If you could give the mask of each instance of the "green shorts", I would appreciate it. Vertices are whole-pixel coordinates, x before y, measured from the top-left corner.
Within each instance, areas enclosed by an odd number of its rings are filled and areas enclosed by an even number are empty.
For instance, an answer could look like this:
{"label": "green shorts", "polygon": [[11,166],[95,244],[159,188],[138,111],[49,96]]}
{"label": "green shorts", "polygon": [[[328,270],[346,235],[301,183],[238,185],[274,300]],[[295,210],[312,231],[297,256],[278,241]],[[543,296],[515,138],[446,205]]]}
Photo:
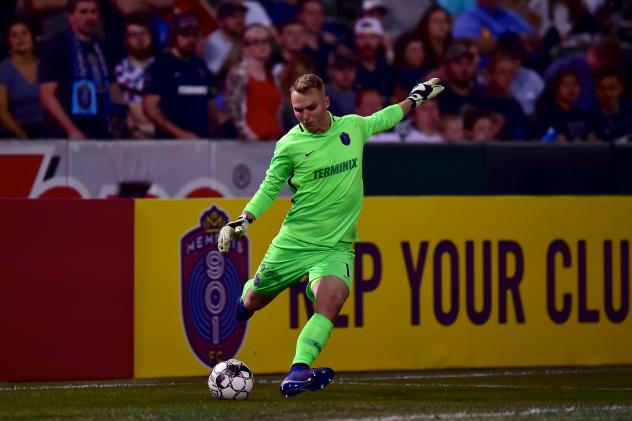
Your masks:
{"label": "green shorts", "polygon": [[316,281],[325,276],[335,276],[341,279],[351,291],[353,275],[355,251],[351,242],[342,242],[330,247],[316,245],[302,241],[284,234],[279,234],[272,242],[256,272],[255,276],[244,285],[242,298],[251,287],[257,294],[273,296],[303,280],[308,276],[308,284],[306,290],[307,296],[313,303],[315,299],[312,290],[312,286]]}

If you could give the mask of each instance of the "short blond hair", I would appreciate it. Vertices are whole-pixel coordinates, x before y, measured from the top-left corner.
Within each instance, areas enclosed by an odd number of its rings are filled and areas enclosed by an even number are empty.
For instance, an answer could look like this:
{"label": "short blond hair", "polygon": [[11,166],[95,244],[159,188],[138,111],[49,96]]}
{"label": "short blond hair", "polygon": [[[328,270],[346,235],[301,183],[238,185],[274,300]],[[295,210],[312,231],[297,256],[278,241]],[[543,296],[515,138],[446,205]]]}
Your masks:
{"label": "short blond hair", "polygon": [[304,94],[311,89],[316,89],[320,93],[324,95],[324,84],[321,78],[314,74],[306,74],[297,78],[295,82],[291,85],[290,89],[290,93],[294,91],[301,94]]}

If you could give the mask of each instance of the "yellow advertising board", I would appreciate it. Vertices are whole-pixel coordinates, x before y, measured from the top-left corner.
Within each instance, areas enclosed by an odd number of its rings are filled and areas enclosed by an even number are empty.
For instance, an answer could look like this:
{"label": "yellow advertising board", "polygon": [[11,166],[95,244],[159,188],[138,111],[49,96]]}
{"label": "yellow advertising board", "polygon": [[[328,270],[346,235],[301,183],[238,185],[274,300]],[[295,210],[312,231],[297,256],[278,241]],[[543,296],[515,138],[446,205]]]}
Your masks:
{"label": "yellow advertising board", "polygon": [[[630,309],[630,243],[632,239],[632,197],[537,197],[515,196],[511,197],[373,197],[365,199],[359,226],[361,241],[356,245],[355,286],[336,323],[336,329],[317,363],[343,371],[429,369],[433,368],[621,364],[632,364],[632,317]],[[208,372],[207,363],[234,356],[247,362],[258,373],[285,372],[292,360],[297,336],[309,316],[303,284],[283,293],[245,325],[236,323],[231,312],[247,273],[253,274],[291,204],[281,199],[249,229],[247,238],[235,245],[229,257],[220,258],[216,252],[216,232],[226,219],[238,216],[246,201],[237,199],[195,199],[187,200],[137,200],[135,226],[135,377],[198,376]]]}

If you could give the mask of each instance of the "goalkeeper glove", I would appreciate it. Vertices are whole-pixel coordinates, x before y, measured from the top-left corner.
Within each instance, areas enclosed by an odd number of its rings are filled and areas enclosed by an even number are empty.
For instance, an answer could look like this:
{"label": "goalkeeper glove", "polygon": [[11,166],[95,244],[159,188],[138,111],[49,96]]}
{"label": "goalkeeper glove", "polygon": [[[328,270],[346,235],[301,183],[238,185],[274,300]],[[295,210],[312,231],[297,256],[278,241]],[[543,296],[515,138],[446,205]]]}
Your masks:
{"label": "goalkeeper glove", "polygon": [[241,215],[234,221],[230,222],[221,228],[218,239],[218,250],[222,253],[227,253],[229,250],[231,241],[241,238],[245,233],[249,226],[253,221],[245,215]]}
{"label": "goalkeeper glove", "polygon": [[411,101],[413,109],[438,95],[438,94],[444,90],[444,86],[437,84],[440,83],[440,79],[436,78],[433,78],[425,82],[417,84],[412,90],[407,98],[407,99]]}

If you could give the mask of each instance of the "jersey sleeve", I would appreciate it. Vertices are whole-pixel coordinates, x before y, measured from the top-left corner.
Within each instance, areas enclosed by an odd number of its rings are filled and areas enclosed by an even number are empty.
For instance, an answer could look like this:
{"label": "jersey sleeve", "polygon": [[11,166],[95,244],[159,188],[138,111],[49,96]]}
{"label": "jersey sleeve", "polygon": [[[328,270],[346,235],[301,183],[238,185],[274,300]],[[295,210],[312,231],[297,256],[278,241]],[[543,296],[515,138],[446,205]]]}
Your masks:
{"label": "jersey sleeve", "polygon": [[372,135],[390,129],[402,120],[404,114],[400,105],[396,104],[387,107],[367,117],[362,117],[360,118],[362,122],[366,139]]}
{"label": "jersey sleeve", "polygon": [[265,177],[258,190],[246,206],[245,210],[253,214],[255,218],[259,218],[272,204],[278,195],[283,185],[289,178],[292,172],[293,164],[291,159],[283,142],[279,141],[276,145],[275,150]]}

